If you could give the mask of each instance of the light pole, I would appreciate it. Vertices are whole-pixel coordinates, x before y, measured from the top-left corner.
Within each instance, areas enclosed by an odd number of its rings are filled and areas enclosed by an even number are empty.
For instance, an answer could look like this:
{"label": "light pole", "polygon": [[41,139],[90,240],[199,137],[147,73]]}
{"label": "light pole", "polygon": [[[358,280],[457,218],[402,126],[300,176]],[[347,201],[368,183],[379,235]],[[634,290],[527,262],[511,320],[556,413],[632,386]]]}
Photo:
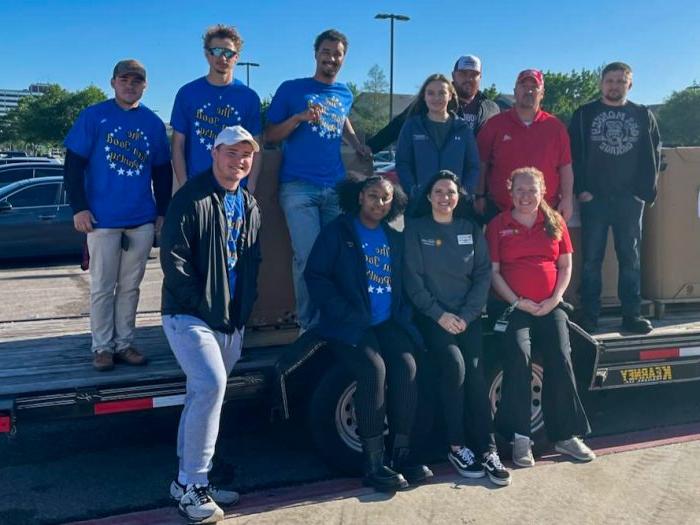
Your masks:
{"label": "light pole", "polygon": [[375,19],[381,19],[379,20],[390,19],[390,75],[389,98],[389,120],[393,119],[393,68],[394,46],[394,20],[403,21],[407,21],[411,19],[408,16],[391,13],[380,13],[375,15]]}
{"label": "light pole", "polygon": [[246,84],[249,88],[249,82],[250,78],[249,75],[250,71],[250,67],[259,67],[260,65],[261,64],[250,62],[238,62],[237,65],[240,66],[245,66],[246,68]]}

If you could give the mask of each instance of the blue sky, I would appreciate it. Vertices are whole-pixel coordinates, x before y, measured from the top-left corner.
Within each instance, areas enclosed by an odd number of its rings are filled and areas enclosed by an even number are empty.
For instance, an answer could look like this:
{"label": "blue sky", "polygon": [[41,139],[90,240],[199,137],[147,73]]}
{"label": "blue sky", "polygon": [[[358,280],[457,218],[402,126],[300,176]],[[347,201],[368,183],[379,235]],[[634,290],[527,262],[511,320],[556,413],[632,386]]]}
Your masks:
{"label": "blue sky", "polygon": [[[263,67],[251,69],[251,85],[263,98],[272,94],[282,80],[311,75],[314,69],[312,45],[315,35],[332,26],[346,33],[351,45],[339,80],[362,84],[374,63],[389,71],[389,23],[372,18],[379,11],[409,15],[412,20],[395,25],[395,93],[414,93],[424,78],[434,72],[449,73],[459,54],[478,54],[484,62],[483,84],[495,83],[501,92],[511,92],[517,71],[529,67],[560,72],[597,66],[616,59],[630,63],[635,71],[631,100],[653,104],[700,79],[700,9],[696,0],[596,1],[486,2],[442,1],[282,1],[278,0],[185,2],[46,0],[0,0],[0,55],[2,63],[1,88],[22,89],[35,82],[55,82],[72,91],[94,83],[110,94],[109,80],[113,66],[121,58],[136,57],[147,66],[149,86],[143,101],[168,121],[175,93],[181,85],[206,73],[206,63],[202,55],[201,36],[207,25],[221,22],[237,26],[245,41],[241,60],[258,62]],[[245,81],[245,68],[237,68],[236,75]]]}

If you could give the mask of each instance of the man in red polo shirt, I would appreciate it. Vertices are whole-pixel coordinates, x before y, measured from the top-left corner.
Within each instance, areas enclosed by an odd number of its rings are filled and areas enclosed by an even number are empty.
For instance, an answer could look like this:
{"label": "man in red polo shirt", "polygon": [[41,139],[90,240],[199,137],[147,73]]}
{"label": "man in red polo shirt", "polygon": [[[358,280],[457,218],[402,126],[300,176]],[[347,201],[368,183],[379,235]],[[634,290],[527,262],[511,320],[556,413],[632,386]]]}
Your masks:
{"label": "man in red polo shirt", "polygon": [[481,175],[475,196],[475,209],[487,222],[498,213],[512,208],[512,201],[505,184],[514,169],[531,166],[538,168],[544,175],[546,187],[546,201],[561,213],[566,221],[571,217],[573,206],[573,176],[569,138],[565,126],[554,116],[539,108],[544,95],[544,79],[541,71],[527,68],[518,75],[514,91],[515,99],[514,107],[489,119],[481,130],[477,138],[481,163]]}

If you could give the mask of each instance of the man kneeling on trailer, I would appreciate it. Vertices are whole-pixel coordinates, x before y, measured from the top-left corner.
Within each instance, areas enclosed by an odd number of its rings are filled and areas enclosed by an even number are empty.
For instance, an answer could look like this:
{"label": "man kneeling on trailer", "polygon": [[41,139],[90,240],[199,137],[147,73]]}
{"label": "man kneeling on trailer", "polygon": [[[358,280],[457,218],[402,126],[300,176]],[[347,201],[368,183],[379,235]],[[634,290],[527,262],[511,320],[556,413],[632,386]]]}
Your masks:
{"label": "man kneeling on trailer", "polygon": [[239,499],[238,493],[212,487],[208,479],[219,428],[220,414],[229,375],[241,354],[245,324],[250,314],[257,295],[257,277],[260,258],[258,235],[261,219],[256,200],[240,183],[250,172],[254,155],[260,148],[250,133],[240,126],[225,127],[216,138],[212,152],[213,164],[211,170],[187,182],[174,197],[163,227],[160,257],[164,275],[162,295],[162,318],[164,331],[177,360],[186,375],[186,398],[179,425],[177,447],[180,473],[170,486],[170,495],[179,502],[179,513],[197,523],[211,523],[224,519],[220,505],[234,505]]}

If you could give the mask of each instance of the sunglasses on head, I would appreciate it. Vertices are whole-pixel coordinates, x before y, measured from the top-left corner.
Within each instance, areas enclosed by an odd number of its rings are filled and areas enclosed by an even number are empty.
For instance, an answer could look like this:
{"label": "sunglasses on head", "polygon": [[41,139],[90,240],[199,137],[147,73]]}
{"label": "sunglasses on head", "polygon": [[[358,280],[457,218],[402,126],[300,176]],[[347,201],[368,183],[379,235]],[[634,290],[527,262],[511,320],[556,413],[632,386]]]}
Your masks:
{"label": "sunglasses on head", "polygon": [[237,56],[239,52],[227,48],[219,47],[211,47],[206,49],[211,55],[218,58],[223,55],[226,59],[231,59]]}

